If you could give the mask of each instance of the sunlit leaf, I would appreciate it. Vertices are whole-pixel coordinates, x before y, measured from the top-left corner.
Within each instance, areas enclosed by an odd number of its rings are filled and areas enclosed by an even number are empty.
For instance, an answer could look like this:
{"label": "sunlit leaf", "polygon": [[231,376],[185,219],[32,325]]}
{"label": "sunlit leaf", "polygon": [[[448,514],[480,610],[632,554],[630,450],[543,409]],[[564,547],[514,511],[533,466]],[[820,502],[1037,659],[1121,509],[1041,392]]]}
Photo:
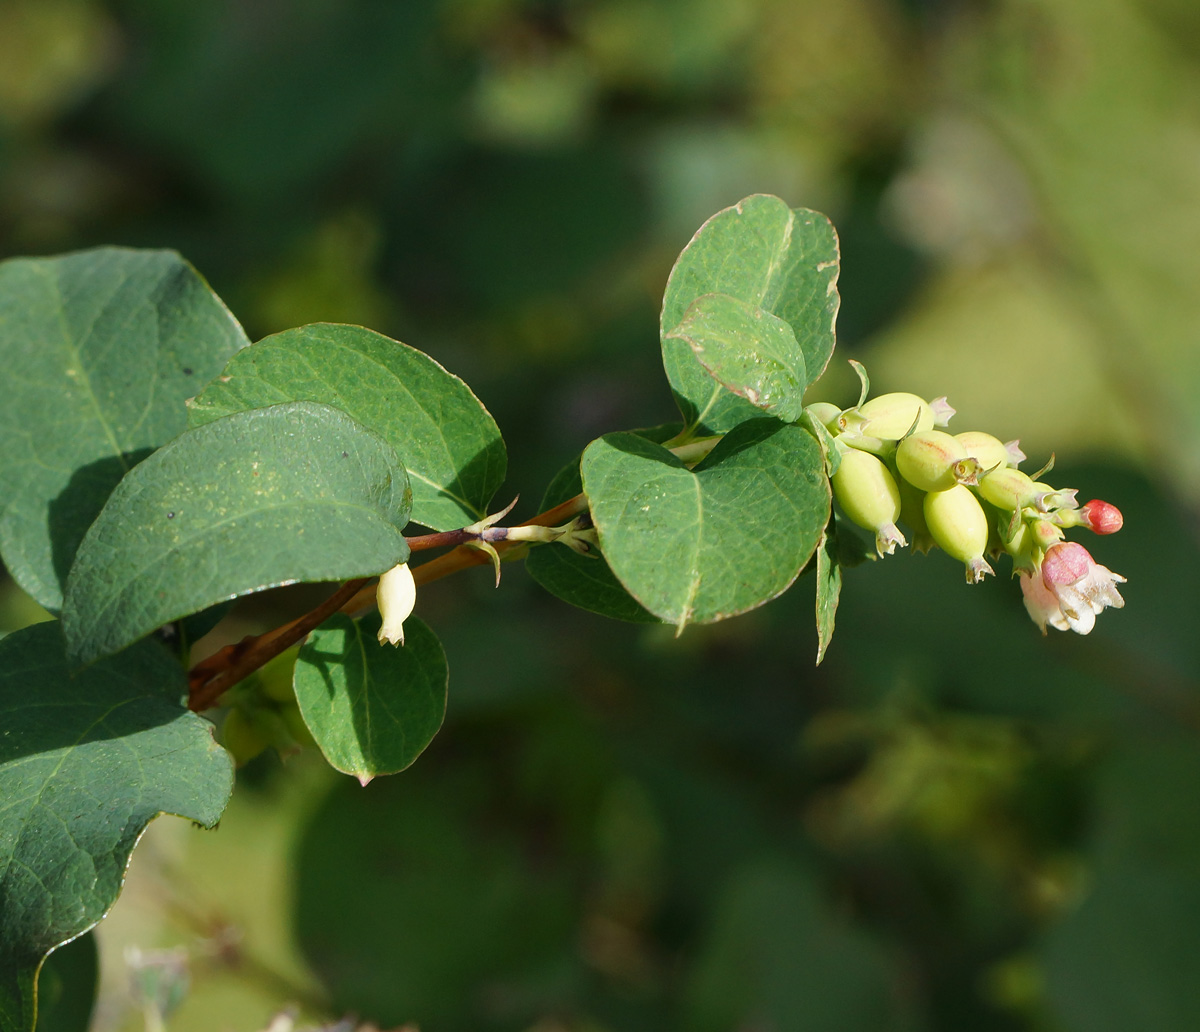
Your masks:
{"label": "sunlit leaf", "polygon": [[681,628],[689,622],[712,622],[745,612],[777,596],[792,583],[813,552],[829,517],[830,491],[819,444],[806,430],[768,418],[738,425],[692,471],[667,449],[630,433],[609,434],[588,446],[582,460],[582,477],[605,556],[621,584],[651,613]]}
{"label": "sunlit leaf", "polygon": [[438,530],[457,528],[481,519],[506,473],[506,453],[497,424],[464,382],[420,351],[363,327],[316,323],[270,336],[235,356],[218,379],[189,405],[189,422],[194,427],[235,412],[293,401],[317,402],[339,408],[393,446],[408,471],[413,492],[412,520]]}
{"label": "sunlit leaf", "polygon": [[718,383],[765,413],[789,422],[799,419],[804,410],[803,396],[807,383],[804,354],[791,327],[781,319],[760,308],[725,294],[706,294],[698,298],[688,309],[683,319],[666,337],[687,342],[700,362]]}
{"label": "sunlit leaf", "polygon": [[407,478],[392,449],[375,434],[329,406],[301,402],[238,413],[185,432],[133,470],[118,486],[82,543],[67,586],[62,622],[70,656],[82,663],[120,649],[166,623],[232,597],[296,581],[330,581],[377,574],[408,558],[408,547],[400,531],[409,517],[410,495]]}
{"label": "sunlit leaf", "polygon": [[[800,390],[820,377],[834,348],[834,323],[840,303],[836,288],[840,260],[837,236],[826,216],[804,208],[791,209],[777,197],[756,194],[716,214],[703,225],[677,259],[666,288],[660,322],[664,366],[686,424],[703,432],[721,432],[762,414],[760,409],[721,384],[677,331],[693,304],[704,295],[722,294],[779,319],[790,326],[803,356],[804,381]],[[713,368],[730,366],[744,345],[738,345],[733,359],[717,361],[710,355],[708,364]],[[744,377],[732,378],[745,390]],[[798,402],[789,392],[789,405]]]}

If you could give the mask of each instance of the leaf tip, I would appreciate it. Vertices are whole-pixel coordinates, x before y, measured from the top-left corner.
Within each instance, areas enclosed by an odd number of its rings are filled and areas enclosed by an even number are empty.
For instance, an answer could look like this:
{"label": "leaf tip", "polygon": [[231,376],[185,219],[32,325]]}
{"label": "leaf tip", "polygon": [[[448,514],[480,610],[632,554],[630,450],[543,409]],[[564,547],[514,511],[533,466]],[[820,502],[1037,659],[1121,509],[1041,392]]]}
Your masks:
{"label": "leaf tip", "polygon": [[367,787],[374,779],[374,775],[365,773],[354,775],[356,779],[363,788]]}

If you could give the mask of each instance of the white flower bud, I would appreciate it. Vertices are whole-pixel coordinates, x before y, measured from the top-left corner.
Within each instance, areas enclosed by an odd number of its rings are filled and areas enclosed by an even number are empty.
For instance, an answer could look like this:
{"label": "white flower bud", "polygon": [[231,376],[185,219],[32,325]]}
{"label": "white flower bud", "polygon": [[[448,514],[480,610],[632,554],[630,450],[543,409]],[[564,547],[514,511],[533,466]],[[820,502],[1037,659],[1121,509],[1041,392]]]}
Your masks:
{"label": "white flower bud", "polygon": [[380,576],[377,591],[377,601],[382,621],[377,637],[381,644],[399,645],[404,643],[403,621],[411,615],[415,604],[416,588],[415,579],[407,563],[401,563]]}

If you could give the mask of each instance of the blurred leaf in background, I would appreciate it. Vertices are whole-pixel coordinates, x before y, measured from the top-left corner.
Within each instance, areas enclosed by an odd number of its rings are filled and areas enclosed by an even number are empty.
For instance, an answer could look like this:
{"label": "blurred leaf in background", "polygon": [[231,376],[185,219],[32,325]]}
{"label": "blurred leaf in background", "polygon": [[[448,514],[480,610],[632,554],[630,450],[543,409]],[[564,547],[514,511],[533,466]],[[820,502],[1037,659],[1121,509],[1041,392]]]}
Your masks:
{"label": "blurred leaf in background", "polygon": [[[197,4],[174,0],[14,0],[0,7],[0,254],[47,253],[106,242],[177,248],[198,266],[254,337],[316,320],[359,322],[421,348],[472,384],[510,444],[510,491],[535,500],[563,464],[601,434],[674,418],[655,338],[663,286],[674,259],[704,218],[755,191],[827,213],[841,237],[839,352],[812,397],[853,401],[846,356],[866,360],[877,388],[950,396],[962,428],[1020,437],[1035,466],[1057,451],[1056,480],[1120,505],[1127,529],[1095,545],[1097,559],[1127,577],[1126,606],[1087,637],[1038,635],[1012,582],[968,588],[945,556],[895,558],[845,571],[836,641],[815,673],[811,577],[760,612],[672,639],[669,627],[613,625],[558,603],[514,566],[499,593],[472,574],[422,591],[420,616],[442,637],[453,674],[446,727],[410,771],[360,789],[298,759],[249,765],[218,833],[151,828],[122,899],[97,934],[105,977],[93,1028],[133,1029],[123,948],[188,948],[192,983],[170,1030],[255,1029],[291,1000],[313,1021],[342,1015],[455,1030],[876,1029],[1087,1032],[1196,1029],[1198,874],[1193,817],[1200,717],[1193,591],[1200,482],[1200,291],[1200,18],[1190,0],[735,0],[352,0],[258,0]],[[236,610],[240,629],[286,609],[286,593]],[[37,616],[9,587],[0,610],[6,630]]]}

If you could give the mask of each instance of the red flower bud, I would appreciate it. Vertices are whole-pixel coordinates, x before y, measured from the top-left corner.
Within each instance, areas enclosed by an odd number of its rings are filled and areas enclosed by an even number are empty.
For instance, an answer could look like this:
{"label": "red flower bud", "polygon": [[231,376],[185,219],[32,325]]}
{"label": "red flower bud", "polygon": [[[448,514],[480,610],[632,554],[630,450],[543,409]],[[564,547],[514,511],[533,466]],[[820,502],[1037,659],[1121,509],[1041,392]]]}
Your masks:
{"label": "red flower bud", "polygon": [[1097,499],[1093,499],[1082,506],[1080,510],[1084,525],[1098,534],[1105,535],[1115,533],[1123,527],[1123,515],[1113,504]]}

